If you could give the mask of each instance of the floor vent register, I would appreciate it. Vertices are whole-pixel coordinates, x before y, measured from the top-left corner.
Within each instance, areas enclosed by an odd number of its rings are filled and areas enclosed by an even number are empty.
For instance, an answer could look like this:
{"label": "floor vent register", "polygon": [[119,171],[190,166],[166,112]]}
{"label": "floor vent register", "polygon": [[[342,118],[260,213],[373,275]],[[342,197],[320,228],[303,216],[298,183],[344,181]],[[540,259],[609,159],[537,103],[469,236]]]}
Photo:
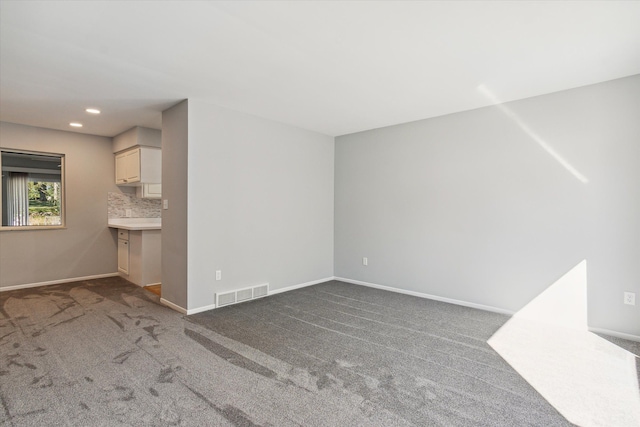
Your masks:
{"label": "floor vent register", "polygon": [[216,307],[221,307],[246,301],[266,296],[268,295],[269,285],[268,283],[252,287],[221,293],[216,293]]}

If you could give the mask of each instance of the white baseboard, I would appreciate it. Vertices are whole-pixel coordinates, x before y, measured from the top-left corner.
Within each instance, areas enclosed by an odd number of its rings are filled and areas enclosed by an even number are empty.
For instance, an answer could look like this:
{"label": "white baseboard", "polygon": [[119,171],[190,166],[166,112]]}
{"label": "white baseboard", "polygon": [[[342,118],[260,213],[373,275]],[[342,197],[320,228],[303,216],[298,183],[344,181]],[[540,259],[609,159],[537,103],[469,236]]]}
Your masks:
{"label": "white baseboard", "polygon": [[198,308],[192,309],[187,310],[187,313],[185,314],[190,315],[195,314],[214,309],[216,308],[216,304],[210,304],[212,305],[203,306]]}
{"label": "white baseboard", "polygon": [[[370,287],[413,296],[454,304],[477,309],[509,315],[514,315],[513,311],[496,307],[473,303],[465,301],[448,298],[412,291],[356,280],[333,276],[273,290],[270,290],[268,296],[290,291],[322,283],[333,280]],[[184,314],[194,314],[209,310],[216,308],[215,304],[187,310],[168,301],[161,299],[162,303]]]}
{"label": "white baseboard", "polygon": [[590,327],[587,328],[591,332],[600,334],[607,335],[632,341],[640,342],[640,336],[624,333],[606,329]]}
{"label": "white baseboard", "polygon": [[188,314],[186,309],[178,305],[173,303],[170,301],[163,298],[160,298],[160,302],[164,305],[182,314]]}
{"label": "white baseboard", "polygon": [[316,280],[299,284],[273,290],[270,290],[268,295],[272,295],[276,294],[306,287],[321,283],[329,281],[337,279],[333,276],[325,278]]}
{"label": "white baseboard", "polygon": [[[273,290],[270,290],[268,295],[273,295],[322,283],[333,280],[385,290],[389,291],[458,305],[508,315],[514,315],[513,311],[495,307],[423,293],[367,282],[340,277],[331,276],[325,278]],[[9,286],[0,288],[0,292],[74,282],[111,277],[120,276],[119,272],[70,278],[26,284]],[[159,298],[161,303],[174,310],[187,315],[195,314],[217,308],[215,304],[208,305],[193,309],[186,309],[163,298]],[[615,331],[601,328],[589,327],[590,332],[602,334],[637,342],[640,342],[640,336]]]}
{"label": "white baseboard", "polygon": [[[316,280],[295,285],[287,287],[274,290],[269,290],[268,296],[301,288],[321,283],[332,280],[335,280],[333,276],[325,278]],[[179,312],[188,315],[195,314],[210,310],[216,308],[216,304],[209,305],[187,310],[168,301],[161,299],[162,303]]]}
{"label": "white baseboard", "polygon": [[195,314],[213,309],[216,307],[215,304],[210,305],[201,307],[194,309],[186,309],[170,301],[160,297],[160,302],[164,305],[182,314],[186,315],[190,315]]}
{"label": "white baseboard", "polygon": [[9,286],[0,288],[0,292],[22,289],[29,288],[52,285],[81,281],[96,279],[119,276],[119,273],[115,272],[116,273],[111,273],[79,277],[69,278],[50,281],[18,285]]}
{"label": "white baseboard", "polygon": [[356,280],[339,277],[335,277],[334,280],[370,287],[384,290],[418,297],[428,299],[439,301],[472,308],[508,315],[512,315],[516,313],[506,309],[490,306],[459,300],[433,295],[382,285]]}

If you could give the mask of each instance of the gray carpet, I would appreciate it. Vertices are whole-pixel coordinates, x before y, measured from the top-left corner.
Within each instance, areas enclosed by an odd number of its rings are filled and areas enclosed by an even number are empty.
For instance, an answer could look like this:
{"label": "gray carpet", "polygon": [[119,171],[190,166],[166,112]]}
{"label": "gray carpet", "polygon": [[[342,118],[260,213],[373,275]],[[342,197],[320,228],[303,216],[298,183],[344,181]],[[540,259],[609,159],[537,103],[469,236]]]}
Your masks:
{"label": "gray carpet", "polygon": [[159,304],[158,297],[119,278],[104,279],[0,293],[0,426],[109,426],[113,425],[260,426],[553,426],[570,424],[485,343],[509,318],[505,316],[334,281],[196,315],[185,317]]}

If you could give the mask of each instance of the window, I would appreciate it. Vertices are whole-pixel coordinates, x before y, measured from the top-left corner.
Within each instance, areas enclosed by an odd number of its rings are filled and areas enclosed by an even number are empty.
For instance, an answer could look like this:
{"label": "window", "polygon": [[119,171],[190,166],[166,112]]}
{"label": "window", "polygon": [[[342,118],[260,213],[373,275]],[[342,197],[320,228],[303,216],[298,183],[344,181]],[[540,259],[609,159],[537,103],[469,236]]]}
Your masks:
{"label": "window", "polygon": [[2,230],[30,229],[43,228],[64,228],[64,155],[56,154],[30,152],[7,149],[0,149],[0,163],[2,176],[1,191]]}

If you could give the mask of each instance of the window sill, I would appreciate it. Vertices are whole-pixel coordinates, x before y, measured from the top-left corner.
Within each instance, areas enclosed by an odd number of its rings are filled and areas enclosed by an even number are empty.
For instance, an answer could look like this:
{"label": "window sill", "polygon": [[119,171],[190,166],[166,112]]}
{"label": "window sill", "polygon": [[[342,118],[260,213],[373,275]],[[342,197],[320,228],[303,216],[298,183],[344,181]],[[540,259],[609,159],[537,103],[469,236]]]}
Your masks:
{"label": "window sill", "polygon": [[45,230],[51,230],[66,229],[66,226],[62,225],[63,226],[0,226],[0,232],[7,231],[24,231]]}

